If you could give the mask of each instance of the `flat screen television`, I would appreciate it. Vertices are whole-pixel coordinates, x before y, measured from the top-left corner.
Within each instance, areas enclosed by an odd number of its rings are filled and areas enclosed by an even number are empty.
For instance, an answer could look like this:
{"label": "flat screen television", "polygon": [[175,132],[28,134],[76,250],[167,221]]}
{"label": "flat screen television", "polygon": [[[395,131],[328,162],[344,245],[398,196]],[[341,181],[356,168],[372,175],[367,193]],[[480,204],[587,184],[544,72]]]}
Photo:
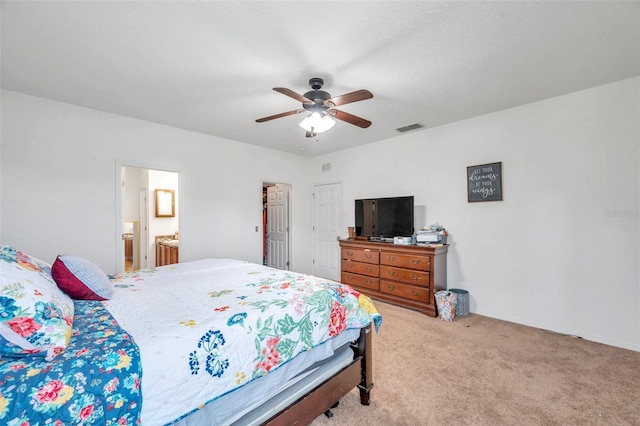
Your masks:
{"label": "flat screen television", "polygon": [[401,236],[411,236],[414,231],[414,196],[404,196],[402,197],[372,198],[355,200],[355,230],[357,236],[366,236],[372,239],[380,239],[391,238]]}

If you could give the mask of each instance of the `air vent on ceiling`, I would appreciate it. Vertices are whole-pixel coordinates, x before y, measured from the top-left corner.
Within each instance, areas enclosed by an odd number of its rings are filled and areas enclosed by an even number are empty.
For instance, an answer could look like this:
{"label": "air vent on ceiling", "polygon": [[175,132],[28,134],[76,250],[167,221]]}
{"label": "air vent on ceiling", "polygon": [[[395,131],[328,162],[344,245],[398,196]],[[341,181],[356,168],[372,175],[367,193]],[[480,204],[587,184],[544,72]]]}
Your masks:
{"label": "air vent on ceiling", "polygon": [[397,131],[402,133],[410,131],[419,129],[424,127],[424,126],[418,123],[413,124],[409,125],[399,128],[396,129]]}

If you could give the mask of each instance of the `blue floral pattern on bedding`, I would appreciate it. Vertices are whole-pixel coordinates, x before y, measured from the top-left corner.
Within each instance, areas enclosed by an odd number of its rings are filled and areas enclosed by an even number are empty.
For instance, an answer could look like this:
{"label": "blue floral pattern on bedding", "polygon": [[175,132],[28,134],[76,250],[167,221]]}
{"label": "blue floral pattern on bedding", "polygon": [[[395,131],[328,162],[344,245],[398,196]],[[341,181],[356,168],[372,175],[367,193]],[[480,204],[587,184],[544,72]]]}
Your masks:
{"label": "blue floral pattern on bedding", "polygon": [[142,374],[139,348],[128,333],[120,327],[108,311],[98,301],[75,301],[75,313],[71,340],[66,350],[52,361],[47,363],[42,357],[0,358],[0,423],[11,425],[86,425],[90,424],[111,425],[140,425],[141,395],[140,383]]}

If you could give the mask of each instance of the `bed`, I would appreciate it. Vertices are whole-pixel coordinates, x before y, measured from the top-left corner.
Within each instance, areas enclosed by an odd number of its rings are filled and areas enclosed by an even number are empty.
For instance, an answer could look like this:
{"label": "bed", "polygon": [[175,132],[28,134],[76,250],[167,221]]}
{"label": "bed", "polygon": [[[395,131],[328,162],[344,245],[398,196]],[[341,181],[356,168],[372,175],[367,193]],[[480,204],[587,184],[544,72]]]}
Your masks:
{"label": "bed", "polygon": [[355,387],[359,388],[361,403],[368,406],[372,384],[371,337],[383,321],[370,299],[345,285],[313,276],[278,270],[234,259],[208,259],[107,276],[88,260],[71,256],[59,256],[52,265],[7,246],[0,247],[0,424],[14,424],[197,425],[309,424]]}

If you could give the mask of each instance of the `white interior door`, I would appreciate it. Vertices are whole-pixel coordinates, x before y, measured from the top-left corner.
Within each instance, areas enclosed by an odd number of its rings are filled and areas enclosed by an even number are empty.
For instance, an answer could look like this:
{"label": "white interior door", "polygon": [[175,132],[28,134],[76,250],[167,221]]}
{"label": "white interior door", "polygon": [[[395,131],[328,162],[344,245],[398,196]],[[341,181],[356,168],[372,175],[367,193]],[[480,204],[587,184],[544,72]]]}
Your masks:
{"label": "white interior door", "polygon": [[[147,188],[140,189],[139,197],[140,218],[140,232],[139,255],[138,269],[144,269],[148,268],[148,247],[149,243],[148,226],[148,213],[149,209],[148,204],[148,193]],[[134,263],[134,269],[135,267],[135,261]]]}
{"label": "white interior door", "polygon": [[274,268],[288,270],[290,265],[289,258],[289,209],[290,185],[282,184],[277,184],[267,188],[267,251],[266,255],[267,259],[267,265]]}
{"label": "white interior door", "polygon": [[315,185],[313,195],[313,210],[314,214],[313,225],[313,259],[312,274],[318,276],[338,281],[340,280],[340,250],[338,241],[343,225],[343,206],[342,183],[335,184]]}

